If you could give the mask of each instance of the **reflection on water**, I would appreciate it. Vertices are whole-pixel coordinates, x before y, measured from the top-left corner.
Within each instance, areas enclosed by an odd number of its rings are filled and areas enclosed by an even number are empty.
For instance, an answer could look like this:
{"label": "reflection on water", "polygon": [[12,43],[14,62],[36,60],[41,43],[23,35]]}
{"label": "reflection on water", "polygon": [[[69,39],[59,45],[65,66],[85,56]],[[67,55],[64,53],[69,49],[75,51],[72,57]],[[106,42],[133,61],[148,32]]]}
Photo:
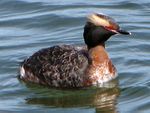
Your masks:
{"label": "reflection on water", "polygon": [[[36,94],[31,97],[29,97],[25,99],[27,104],[35,105],[39,105],[57,108],[76,108],[80,107],[93,108],[95,109],[96,113],[106,113],[104,112],[111,113],[117,113],[117,106],[116,108],[117,101],[117,97],[118,97],[120,93],[120,89],[118,87],[108,88],[97,88],[93,87],[93,88],[75,89],[69,89],[71,90],[65,89],[52,89],[44,88],[44,86],[42,92],[41,89],[39,90],[38,91],[39,87],[37,88],[34,86],[27,85],[28,88]],[[40,86],[41,88],[43,87],[41,86]]]}

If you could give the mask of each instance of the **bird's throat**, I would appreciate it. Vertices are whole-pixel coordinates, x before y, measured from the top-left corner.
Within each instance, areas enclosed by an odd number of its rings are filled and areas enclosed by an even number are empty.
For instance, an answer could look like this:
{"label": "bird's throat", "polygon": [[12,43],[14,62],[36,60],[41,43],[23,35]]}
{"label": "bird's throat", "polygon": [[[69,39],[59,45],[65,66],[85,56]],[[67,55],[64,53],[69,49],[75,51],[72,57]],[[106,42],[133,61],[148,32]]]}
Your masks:
{"label": "bird's throat", "polygon": [[91,59],[92,63],[92,65],[99,65],[104,63],[104,62],[109,60],[109,57],[105,49],[105,44],[100,44],[94,47],[89,49],[89,55]]}

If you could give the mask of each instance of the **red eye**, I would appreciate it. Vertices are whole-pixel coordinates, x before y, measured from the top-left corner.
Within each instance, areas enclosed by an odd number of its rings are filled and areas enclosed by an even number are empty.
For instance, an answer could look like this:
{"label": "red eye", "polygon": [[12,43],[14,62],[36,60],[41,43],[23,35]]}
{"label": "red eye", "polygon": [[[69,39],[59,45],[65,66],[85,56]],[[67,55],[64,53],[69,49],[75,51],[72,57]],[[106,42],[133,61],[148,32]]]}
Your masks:
{"label": "red eye", "polygon": [[104,28],[109,31],[116,33],[118,33],[118,31],[112,26],[105,26]]}
{"label": "red eye", "polygon": [[110,31],[115,30],[113,26],[105,26],[104,28]]}

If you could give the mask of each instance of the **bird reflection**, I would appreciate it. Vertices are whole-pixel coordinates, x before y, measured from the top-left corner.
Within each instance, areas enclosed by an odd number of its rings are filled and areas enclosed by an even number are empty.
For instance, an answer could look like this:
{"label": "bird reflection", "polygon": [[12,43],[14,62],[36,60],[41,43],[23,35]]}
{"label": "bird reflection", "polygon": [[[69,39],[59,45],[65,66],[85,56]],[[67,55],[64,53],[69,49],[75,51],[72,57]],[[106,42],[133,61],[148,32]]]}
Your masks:
{"label": "bird reflection", "polygon": [[26,103],[29,104],[46,106],[60,108],[69,108],[86,107],[95,108],[96,113],[118,113],[117,110],[116,103],[117,105],[117,97],[118,97],[120,93],[120,89],[116,86],[115,87],[109,88],[90,88],[74,90],[70,89],[64,90],[56,89],[40,88],[30,87],[30,88],[34,93],[33,98],[32,96],[26,99]]}

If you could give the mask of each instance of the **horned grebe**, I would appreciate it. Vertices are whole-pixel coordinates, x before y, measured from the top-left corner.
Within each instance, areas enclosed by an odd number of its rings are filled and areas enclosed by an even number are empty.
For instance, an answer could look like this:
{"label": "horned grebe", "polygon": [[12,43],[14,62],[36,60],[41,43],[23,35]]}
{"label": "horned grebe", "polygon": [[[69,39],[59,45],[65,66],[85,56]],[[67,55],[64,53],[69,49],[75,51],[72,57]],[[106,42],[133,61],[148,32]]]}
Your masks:
{"label": "horned grebe", "polygon": [[20,67],[20,73],[19,78],[24,81],[26,82],[30,82],[45,85],[52,87],[67,88],[73,88],[90,86],[100,84],[102,84],[116,78],[117,74],[116,69],[109,58],[109,57],[105,49],[105,43],[112,35],[119,34],[123,34],[127,35],[131,33],[121,30],[118,24],[111,18],[105,15],[101,14],[92,14],[88,16],[88,20],[84,28],[84,33],[83,35],[85,43],[87,46],[87,48],[80,48],[69,45],[60,45],[42,49],[35,53],[27,59],[25,59],[22,63]]}

